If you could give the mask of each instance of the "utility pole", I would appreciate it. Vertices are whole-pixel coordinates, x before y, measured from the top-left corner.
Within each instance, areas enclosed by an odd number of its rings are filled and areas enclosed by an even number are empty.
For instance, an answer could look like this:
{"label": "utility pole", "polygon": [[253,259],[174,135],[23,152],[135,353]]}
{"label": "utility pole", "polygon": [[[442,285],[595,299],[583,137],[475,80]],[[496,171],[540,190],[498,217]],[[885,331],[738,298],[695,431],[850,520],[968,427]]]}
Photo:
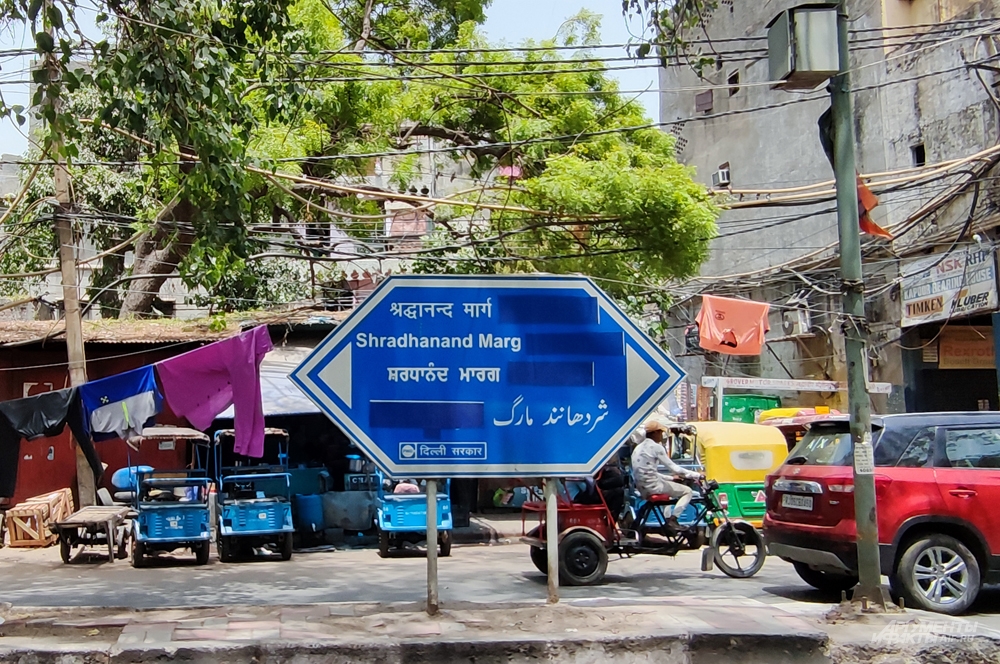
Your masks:
{"label": "utility pole", "polygon": [[[58,254],[61,272],[68,367],[71,386],[76,387],[87,382],[86,366],[75,252],[76,245],[70,220],[66,215],[72,205],[68,171],[62,153],[62,139],[57,125],[49,128],[53,133],[50,145],[51,154],[56,163],[54,167],[54,190],[56,203],[53,207],[53,222],[59,249]],[[78,494],[80,506],[94,505],[96,501],[96,489],[92,470],[78,442],[74,441],[76,460]],[[60,76],[60,69],[54,53],[48,53],[44,59],[50,82]],[[54,110],[53,117],[58,117],[62,102],[61,97],[50,97],[46,102]],[[57,43],[57,35],[46,11],[45,19],[49,24],[48,31],[53,43]],[[50,0],[46,4],[46,10],[52,5]]]}
{"label": "utility pole", "polygon": [[882,587],[879,554],[870,405],[867,383],[867,325],[864,306],[864,287],[861,257],[855,155],[854,119],[850,83],[847,0],[839,0],[837,23],[839,60],[839,74],[831,80],[833,134],[844,317],[844,327],[851,437],[854,442],[854,493],[857,540],[859,583],[854,591],[853,600],[885,609],[886,595]]}

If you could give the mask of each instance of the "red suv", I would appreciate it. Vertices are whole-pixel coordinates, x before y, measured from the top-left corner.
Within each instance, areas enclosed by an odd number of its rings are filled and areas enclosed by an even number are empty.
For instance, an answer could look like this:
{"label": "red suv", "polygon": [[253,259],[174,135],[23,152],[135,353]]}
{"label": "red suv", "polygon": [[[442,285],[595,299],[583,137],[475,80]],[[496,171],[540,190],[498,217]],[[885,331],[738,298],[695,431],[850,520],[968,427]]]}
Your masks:
{"label": "red suv", "polygon": [[[929,413],[890,415],[872,418],[876,468],[875,475],[881,568],[896,596],[904,596],[907,606],[951,614],[962,613],[973,603],[983,583],[1000,582],[1000,412],[976,413]],[[802,580],[822,590],[850,589],[858,581],[852,469],[853,448],[846,417],[814,423],[780,469],[766,480],[767,509],[763,526],[769,553],[792,563]]]}

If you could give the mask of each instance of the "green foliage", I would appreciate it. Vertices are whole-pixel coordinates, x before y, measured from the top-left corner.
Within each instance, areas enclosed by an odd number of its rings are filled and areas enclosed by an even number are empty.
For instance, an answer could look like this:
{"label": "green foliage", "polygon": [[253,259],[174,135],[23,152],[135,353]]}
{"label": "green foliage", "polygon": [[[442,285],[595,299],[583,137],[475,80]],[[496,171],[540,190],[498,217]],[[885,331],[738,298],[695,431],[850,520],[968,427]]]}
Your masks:
{"label": "green foliage", "polygon": [[186,273],[184,277],[185,284],[192,288],[201,287],[207,289],[207,294],[195,293],[188,298],[190,302],[200,307],[208,307],[211,312],[227,313],[242,310],[256,309],[284,302],[299,300],[309,296],[309,285],[305,278],[307,273],[302,263],[289,265],[287,261],[272,260],[260,261],[248,261],[237,255],[227,247],[214,251],[207,251],[199,245],[192,252],[192,265],[197,265],[199,270]]}
{"label": "green foliage", "polygon": [[[192,301],[220,313],[309,297],[306,262],[263,257],[277,253],[306,257],[330,251],[308,233],[327,236],[330,222],[354,241],[359,253],[386,260],[382,201],[297,185],[294,192],[247,168],[253,165],[371,189],[377,169],[392,192],[426,180],[432,167],[444,174],[437,194],[455,203],[429,208],[437,225],[425,252],[391,267],[395,270],[486,273],[543,272],[591,274],[635,311],[664,302],[661,282],[693,275],[705,257],[717,213],[708,194],[674,158],[673,138],[652,128],[638,103],[624,98],[597,63],[567,62],[554,45],[577,46],[573,57],[596,57],[588,47],[599,40],[599,17],[584,11],[564,23],[556,40],[527,43],[533,50],[475,51],[491,46],[476,29],[488,0],[98,0],[107,17],[108,40],[94,45],[96,56],[86,70],[73,71],[72,0],[59,0],[65,18],[35,15],[39,26],[51,26],[58,38],[51,44],[36,35],[38,51],[55,48],[49,67],[40,69],[37,106],[52,128],[68,137],[62,155],[79,162],[122,160],[135,164],[72,167],[80,228],[97,237],[99,249],[116,245],[138,230],[158,228],[166,243],[179,242],[178,228],[191,236],[177,249],[179,265],[170,265],[197,294]],[[119,255],[106,258],[90,294],[129,275]],[[38,208],[11,221],[39,231],[31,246],[53,248]],[[6,20],[31,22],[29,0],[0,0]],[[155,219],[180,200],[190,214],[167,227]],[[366,50],[356,53],[367,4],[372,6]],[[114,313],[125,284],[102,294],[107,312]],[[38,178],[30,200],[41,201],[52,189],[48,177]],[[430,157],[418,153],[432,139],[435,147],[462,147]],[[445,51],[387,54],[386,49],[440,47]],[[497,176],[501,167],[520,173],[512,178]],[[370,153],[400,154],[376,160]],[[62,109],[45,101],[59,97]],[[177,159],[178,151],[198,159]]]}
{"label": "green foliage", "polygon": [[[373,3],[371,17],[372,32],[378,44],[390,50],[445,47],[454,42],[462,25],[468,23],[481,24],[485,19],[485,11],[494,0],[384,0]],[[349,41],[356,41],[362,33],[364,26],[365,0],[328,0],[328,4],[343,21]]]}
{"label": "green foliage", "polygon": [[698,30],[704,38],[703,30],[707,20],[718,6],[718,0],[622,0],[623,13],[628,18],[637,17],[645,24],[646,30],[642,40],[636,48],[636,56],[643,58],[654,52],[665,61],[670,57],[682,55],[700,75],[704,68],[715,63],[716,58],[705,49],[693,47],[691,35]]}

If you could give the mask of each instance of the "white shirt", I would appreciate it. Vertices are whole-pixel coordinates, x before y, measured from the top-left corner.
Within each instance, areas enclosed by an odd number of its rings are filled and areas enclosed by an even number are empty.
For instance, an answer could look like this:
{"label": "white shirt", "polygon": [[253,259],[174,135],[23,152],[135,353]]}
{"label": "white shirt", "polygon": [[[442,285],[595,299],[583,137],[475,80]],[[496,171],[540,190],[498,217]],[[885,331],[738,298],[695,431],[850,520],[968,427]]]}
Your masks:
{"label": "white shirt", "polygon": [[694,479],[700,478],[699,473],[687,470],[678,465],[669,458],[662,444],[647,438],[633,450],[631,458],[632,472],[640,492],[656,492],[662,479],[659,469],[661,465],[671,474]]}

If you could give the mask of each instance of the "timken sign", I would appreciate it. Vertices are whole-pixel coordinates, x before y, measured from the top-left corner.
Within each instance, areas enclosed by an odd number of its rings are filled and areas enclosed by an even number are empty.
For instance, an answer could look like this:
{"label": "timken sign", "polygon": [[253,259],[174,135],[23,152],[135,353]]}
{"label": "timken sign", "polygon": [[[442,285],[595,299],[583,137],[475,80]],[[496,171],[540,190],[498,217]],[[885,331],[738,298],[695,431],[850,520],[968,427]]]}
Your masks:
{"label": "timken sign", "polygon": [[901,325],[905,327],[981,312],[995,310],[998,306],[995,253],[992,248],[986,249],[977,247],[963,251],[953,252],[946,255],[933,255],[906,263],[902,269],[902,316]]}

